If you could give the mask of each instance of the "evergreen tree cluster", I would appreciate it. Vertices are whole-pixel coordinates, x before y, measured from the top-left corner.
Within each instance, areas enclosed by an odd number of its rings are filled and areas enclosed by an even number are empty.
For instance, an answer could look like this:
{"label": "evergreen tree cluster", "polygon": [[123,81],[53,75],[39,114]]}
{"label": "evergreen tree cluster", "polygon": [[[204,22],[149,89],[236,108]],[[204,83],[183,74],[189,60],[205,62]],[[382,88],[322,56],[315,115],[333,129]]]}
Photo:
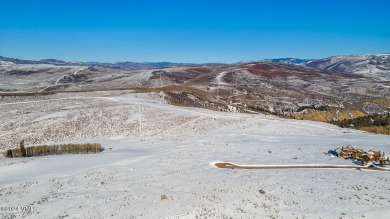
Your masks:
{"label": "evergreen tree cluster", "polygon": [[352,126],[358,127],[377,126],[389,126],[390,124],[390,114],[372,114],[374,115],[369,115],[361,117],[351,119],[347,119],[336,122],[336,124],[342,127],[350,127],[352,123],[354,125]]}
{"label": "evergreen tree cluster", "polygon": [[83,144],[71,144],[53,145],[49,146],[49,145],[36,146],[26,147],[24,145],[24,140],[20,144],[19,148],[9,149],[3,152],[3,156],[8,158],[21,157],[42,156],[49,155],[72,154],[83,154],[98,153],[103,151],[102,145],[98,144],[93,144],[89,143]]}
{"label": "evergreen tree cluster", "polygon": [[347,119],[339,121],[333,122],[335,124],[341,127],[345,127],[352,128],[360,129],[376,133],[389,134],[390,134],[390,113],[388,114],[375,114],[351,119]]}
{"label": "evergreen tree cluster", "polygon": [[314,105],[310,105],[312,106],[301,106],[295,111],[297,112],[301,112],[306,109],[309,109],[321,111],[326,111],[330,108],[327,106],[321,106],[317,107]]}

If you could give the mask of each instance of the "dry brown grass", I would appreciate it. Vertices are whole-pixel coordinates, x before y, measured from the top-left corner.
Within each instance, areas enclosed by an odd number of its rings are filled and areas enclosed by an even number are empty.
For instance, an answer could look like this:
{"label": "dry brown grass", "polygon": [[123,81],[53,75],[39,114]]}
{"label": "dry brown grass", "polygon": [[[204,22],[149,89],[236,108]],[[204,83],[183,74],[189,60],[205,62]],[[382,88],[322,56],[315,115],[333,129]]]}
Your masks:
{"label": "dry brown grass", "polygon": [[333,118],[335,118],[339,120],[350,119],[350,113],[355,117],[361,117],[366,115],[365,113],[358,110],[339,110],[338,116],[336,108],[331,110],[324,111],[312,110],[308,110],[304,113],[292,113],[292,117],[296,118],[297,119],[302,119],[316,121],[325,122],[329,122],[333,120]]}
{"label": "dry brown grass", "polygon": [[289,73],[287,71],[279,70],[275,70],[271,71],[262,69],[252,68],[245,68],[250,72],[255,74],[259,74],[265,76],[287,76]]}
{"label": "dry brown grass", "polygon": [[368,127],[360,127],[356,128],[358,129],[370,132],[379,134],[383,134],[390,135],[390,126],[370,126]]}
{"label": "dry brown grass", "polygon": [[378,104],[385,105],[390,105],[390,101],[389,99],[379,98],[368,98],[363,100],[366,102],[374,103]]}

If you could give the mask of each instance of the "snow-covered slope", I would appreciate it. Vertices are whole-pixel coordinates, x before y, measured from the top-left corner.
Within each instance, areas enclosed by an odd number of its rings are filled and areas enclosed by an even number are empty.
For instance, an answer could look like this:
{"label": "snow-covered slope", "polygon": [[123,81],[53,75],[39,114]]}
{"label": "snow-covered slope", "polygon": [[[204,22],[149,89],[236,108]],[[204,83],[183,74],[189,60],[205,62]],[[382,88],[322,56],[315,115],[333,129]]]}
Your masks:
{"label": "snow-covered slope", "polygon": [[317,60],[310,61],[305,65],[309,67],[319,68],[325,70],[335,71],[340,72],[348,72],[370,77],[374,76],[383,78],[390,79],[390,54],[377,54],[375,55],[362,55],[340,56],[334,56],[329,58]]}
{"label": "snow-covered slope", "polygon": [[[95,142],[114,148],[109,152],[92,155],[73,155],[38,157],[19,159],[6,159],[0,156],[0,207],[20,207],[14,212],[0,211],[0,216],[7,218],[63,218],[286,218],[387,218],[390,213],[390,173],[360,170],[316,169],[276,170],[242,170],[220,169],[209,166],[210,162],[221,160],[238,164],[335,164],[352,165],[351,161],[330,157],[322,153],[338,146],[352,144],[367,150],[372,147],[390,154],[390,136],[368,134],[364,132],[339,128],[325,123],[295,120],[284,120],[273,116],[224,113],[202,109],[177,107],[162,103],[158,94],[128,94],[121,92],[96,92],[88,93],[59,94],[52,96],[0,100],[1,127],[0,142],[9,145],[5,139],[26,139],[26,144],[78,142]],[[22,212],[21,206],[31,206],[33,211]]]}
{"label": "snow-covered slope", "polygon": [[269,62],[273,62],[289,64],[294,64],[303,65],[308,62],[313,60],[311,59],[306,59],[290,58],[280,58],[276,59],[266,59],[263,61]]}

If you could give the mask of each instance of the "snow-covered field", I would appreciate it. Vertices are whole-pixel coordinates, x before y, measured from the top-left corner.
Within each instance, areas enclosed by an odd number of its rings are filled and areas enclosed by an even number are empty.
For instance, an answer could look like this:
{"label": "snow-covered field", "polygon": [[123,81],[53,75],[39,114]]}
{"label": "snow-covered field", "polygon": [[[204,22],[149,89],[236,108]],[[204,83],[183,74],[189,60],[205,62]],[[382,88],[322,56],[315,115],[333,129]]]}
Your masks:
{"label": "snow-covered field", "polygon": [[[34,98],[6,99],[0,100],[0,146],[4,149],[15,145],[24,138],[27,145],[50,143],[90,142],[112,147],[113,151],[86,155],[68,155],[11,159],[0,158],[0,217],[5,218],[209,218],[387,218],[390,214],[390,172],[338,169],[302,169],[268,170],[221,169],[212,167],[211,162],[221,160],[238,164],[265,164],[269,165],[292,164],[331,164],[352,165],[351,161],[327,156],[323,153],[343,145],[351,144],[367,150],[372,148],[390,153],[390,136],[375,135],[359,131],[339,128],[328,124],[296,120],[286,120],[270,116],[216,112],[203,109],[176,107],[162,103],[158,94],[134,94],[123,92],[95,92],[97,93],[63,94]],[[22,206],[31,206],[33,211],[21,211]],[[19,207],[11,212],[6,207]]]}

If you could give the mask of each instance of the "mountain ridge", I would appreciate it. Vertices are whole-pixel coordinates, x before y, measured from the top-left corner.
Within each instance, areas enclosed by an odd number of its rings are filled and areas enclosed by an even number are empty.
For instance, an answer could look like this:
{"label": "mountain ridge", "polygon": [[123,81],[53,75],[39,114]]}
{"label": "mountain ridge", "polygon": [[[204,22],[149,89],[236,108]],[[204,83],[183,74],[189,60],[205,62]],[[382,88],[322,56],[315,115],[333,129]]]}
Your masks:
{"label": "mountain ridge", "polygon": [[[201,65],[205,64],[185,63],[177,63],[164,61],[160,62],[139,62],[125,61],[111,62],[113,63],[107,62],[97,62],[93,61],[87,62],[78,62],[76,61],[70,62],[51,58],[38,60],[30,60],[0,56],[0,65],[21,64],[32,64],[30,65],[42,64],[60,66],[98,66],[102,67],[120,69],[135,70],[150,69],[165,68],[182,66]],[[222,63],[204,63],[207,65],[224,64]]]}
{"label": "mountain ridge", "polygon": [[[330,56],[331,57],[320,59],[281,58],[269,59],[264,59],[259,61],[249,62],[240,62],[235,64],[244,64],[262,62],[281,63],[299,65],[328,71],[344,73],[351,73],[363,76],[373,77],[374,76],[383,79],[390,79],[390,53],[382,53],[380,54],[362,54]],[[137,70],[152,69],[167,68],[185,66],[219,65],[223,65],[227,63],[205,63],[201,64],[191,63],[177,63],[164,61],[160,62],[140,62],[124,61],[108,63],[110,62],[76,62],[78,61],[70,62],[54,59],[30,60],[0,56],[0,65],[25,64],[35,65],[39,64],[61,66],[96,66],[116,69]]]}

